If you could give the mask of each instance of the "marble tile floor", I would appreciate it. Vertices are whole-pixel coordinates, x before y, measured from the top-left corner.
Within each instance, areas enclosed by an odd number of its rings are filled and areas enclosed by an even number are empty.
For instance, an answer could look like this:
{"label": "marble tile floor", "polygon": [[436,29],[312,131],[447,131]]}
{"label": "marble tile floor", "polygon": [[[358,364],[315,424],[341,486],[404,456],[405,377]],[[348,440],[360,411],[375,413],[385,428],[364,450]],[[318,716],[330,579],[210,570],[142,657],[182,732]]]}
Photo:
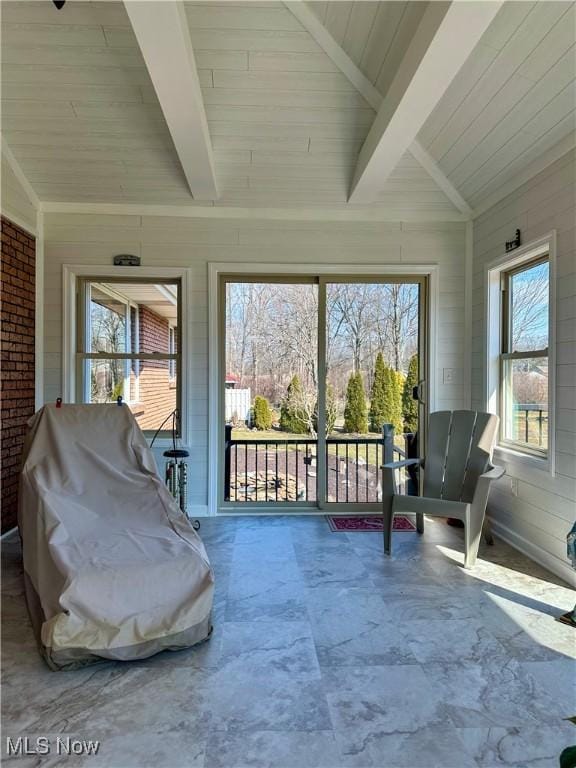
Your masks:
{"label": "marble tile floor", "polygon": [[[576,714],[575,631],[554,621],[554,616],[573,607],[575,595],[565,584],[500,541],[482,549],[476,569],[462,570],[462,533],[437,520],[427,522],[425,535],[401,532],[394,536],[394,557],[385,559],[378,533],[332,533],[323,517],[232,517],[202,520],[201,532],[217,575],[213,639],[198,648],[162,655],[137,663],[109,663],[75,672],[50,672],[37,653],[24,602],[19,543],[16,538],[3,542],[2,617],[2,755],[5,766],[203,768],[347,768],[428,768],[557,767],[560,750],[576,741],[576,727],[563,719]],[[97,756],[7,757],[6,737],[37,736],[100,740]]]}

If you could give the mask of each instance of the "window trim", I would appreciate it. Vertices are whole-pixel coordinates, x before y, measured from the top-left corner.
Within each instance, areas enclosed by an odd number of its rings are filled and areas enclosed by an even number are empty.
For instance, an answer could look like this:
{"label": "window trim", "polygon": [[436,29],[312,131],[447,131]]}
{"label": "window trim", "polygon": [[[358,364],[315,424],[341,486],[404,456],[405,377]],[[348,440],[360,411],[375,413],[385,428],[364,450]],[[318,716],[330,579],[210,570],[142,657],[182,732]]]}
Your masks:
{"label": "window trim", "polygon": [[[91,317],[90,304],[92,299],[91,288],[91,283],[98,283],[98,290],[116,300],[124,306],[125,328],[125,345],[131,355],[139,352],[139,332],[138,305],[118,291],[114,290],[98,281],[88,281],[88,289],[85,293],[86,304],[85,311],[85,327],[84,332],[89,340],[91,336]],[[135,398],[130,399],[130,370],[129,359],[126,357],[123,390],[123,401],[129,404],[139,403],[139,360],[135,360],[137,373],[135,373]],[[132,330],[131,309],[136,309],[135,350],[131,346]],[[89,378],[85,369],[84,397],[87,401],[89,397],[88,388],[88,382]],[[84,363],[89,363],[87,358]]]}
{"label": "window trim", "polygon": [[[221,397],[220,356],[218,337],[220,326],[220,283],[222,275],[244,277],[248,275],[268,280],[289,278],[290,283],[294,276],[328,278],[339,276],[348,279],[353,276],[355,282],[369,277],[424,276],[428,279],[425,313],[425,334],[426,342],[423,357],[426,374],[427,414],[436,408],[437,375],[431,362],[436,359],[439,322],[440,286],[440,265],[434,262],[418,263],[355,264],[301,263],[284,264],[265,262],[208,262],[208,386],[209,400],[208,455],[208,515],[229,514],[229,510],[220,503],[222,465],[222,448],[223,432],[220,428],[222,409]],[[259,511],[249,504],[243,513],[250,514]],[[286,514],[298,514],[298,507],[286,510]]]}
{"label": "window trim", "polygon": [[[176,341],[176,328],[178,327],[171,322],[168,323],[168,349],[170,354],[177,355],[178,351]],[[177,359],[171,359],[169,362],[168,374],[169,372],[169,381],[172,382],[177,378]]]}
{"label": "window trim", "polygon": [[[530,242],[511,253],[502,254],[485,266],[484,318],[485,322],[484,357],[484,402],[486,410],[498,414],[500,418],[500,433],[495,452],[504,461],[527,464],[534,468],[546,471],[554,477],[555,471],[555,417],[556,405],[555,390],[556,362],[556,232],[554,230],[538,239]],[[546,453],[526,447],[521,443],[502,439],[503,419],[503,378],[502,367],[505,354],[509,358],[522,358],[534,356],[544,356],[544,350],[539,350],[536,355],[529,353],[504,353],[504,334],[508,332],[508,324],[504,317],[506,310],[502,300],[502,284],[504,276],[513,274],[546,258],[549,264],[549,308],[548,331],[548,448]]]}
{"label": "window trim", "polygon": [[513,328],[512,323],[512,317],[514,296],[511,284],[514,277],[542,264],[548,264],[548,280],[550,280],[550,264],[548,251],[544,254],[524,260],[520,264],[501,272],[501,320],[502,326],[500,360],[500,404],[502,417],[500,423],[499,445],[528,455],[548,459],[548,446],[544,449],[525,442],[519,439],[515,440],[506,436],[506,407],[505,366],[509,360],[523,360],[539,358],[549,358],[549,345],[543,348],[518,351],[514,351],[512,341]]}
{"label": "window trim", "polygon": [[[118,267],[106,265],[86,265],[64,264],[62,268],[63,291],[62,356],[62,395],[64,402],[73,403],[77,402],[77,384],[76,361],[77,339],[77,283],[79,279],[91,279],[95,281],[118,280],[126,282],[132,280],[159,283],[176,280],[181,281],[179,314],[181,327],[179,381],[181,420],[181,439],[184,446],[188,445],[192,431],[192,418],[190,404],[190,392],[192,381],[193,334],[190,326],[193,303],[192,290],[191,267]],[[155,448],[162,449],[172,446],[170,437],[159,436],[155,442]],[[152,435],[145,435],[149,441]],[[141,356],[139,352],[133,356]]]}

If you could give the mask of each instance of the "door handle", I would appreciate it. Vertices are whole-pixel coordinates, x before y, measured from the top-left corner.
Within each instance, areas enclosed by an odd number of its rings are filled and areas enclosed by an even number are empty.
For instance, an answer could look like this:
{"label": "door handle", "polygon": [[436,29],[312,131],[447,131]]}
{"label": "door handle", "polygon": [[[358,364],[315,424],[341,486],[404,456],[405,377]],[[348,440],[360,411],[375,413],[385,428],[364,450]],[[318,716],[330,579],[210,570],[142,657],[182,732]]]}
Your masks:
{"label": "door handle", "polygon": [[425,404],[425,401],[422,396],[423,389],[426,382],[425,380],[420,380],[417,385],[413,389],[412,396],[414,400],[418,400],[420,403]]}

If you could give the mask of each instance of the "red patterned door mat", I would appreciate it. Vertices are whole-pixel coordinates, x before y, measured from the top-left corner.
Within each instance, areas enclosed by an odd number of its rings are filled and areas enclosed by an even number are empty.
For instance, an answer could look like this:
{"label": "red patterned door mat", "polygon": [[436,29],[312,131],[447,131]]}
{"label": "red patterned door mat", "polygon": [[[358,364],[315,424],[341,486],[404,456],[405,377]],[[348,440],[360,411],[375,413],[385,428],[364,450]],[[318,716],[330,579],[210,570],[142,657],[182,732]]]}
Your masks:
{"label": "red patterned door mat", "polygon": [[[339,532],[345,532],[356,531],[363,532],[372,531],[381,532],[383,529],[383,523],[382,516],[378,515],[369,515],[365,516],[326,516],[326,519],[332,531]],[[412,519],[403,515],[395,515],[393,523],[393,531],[415,531],[416,527]]]}

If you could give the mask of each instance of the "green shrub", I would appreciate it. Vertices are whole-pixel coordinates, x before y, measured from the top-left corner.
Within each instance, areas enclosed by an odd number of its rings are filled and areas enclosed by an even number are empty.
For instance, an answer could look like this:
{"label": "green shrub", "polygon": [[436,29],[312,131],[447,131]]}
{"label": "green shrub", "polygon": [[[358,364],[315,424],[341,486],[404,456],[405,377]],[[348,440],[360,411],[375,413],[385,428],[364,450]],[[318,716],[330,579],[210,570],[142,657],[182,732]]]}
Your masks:
{"label": "green shrub", "polygon": [[400,372],[390,368],[389,371],[390,382],[389,391],[389,422],[394,425],[395,434],[403,434],[402,403],[402,394],[404,378]]}
{"label": "green shrub", "polygon": [[374,378],[372,387],[369,414],[369,421],[370,431],[380,433],[383,423],[387,421],[386,412],[386,390],[388,378],[387,373],[387,368],[382,353],[379,352],[376,359],[374,374]]}
{"label": "green shrub", "polygon": [[348,382],[346,394],[346,401],[344,413],[344,431],[350,433],[359,433],[364,435],[368,430],[367,408],[362,374],[359,372],[351,374]]}
{"label": "green shrub", "polygon": [[394,370],[385,364],[382,353],[378,353],[375,365],[375,370],[369,414],[370,430],[374,432],[380,433],[383,424],[392,424],[396,434],[401,434],[403,430],[402,407],[402,399],[403,377],[401,373]]}
{"label": "green shrub", "polygon": [[309,430],[309,421],[304,406],[304,392],[298,375],[294,375],[287,388],[287,392],[281,404],[280,415],[280,427],[282,431],[298,434],[308,434]]}
{"label": "green shrub", "polygon": [[267,398],[257,395],[254,400],[253,413],[253,424],[256,429],[264,431],[271,429],[272,423],[272,412]]}
{"label": "green shrub", "polygon": [[410,359],[408,371],[406,378],[404,382],[402,398],[402,405],[404,428],[406,432],[415,432],[418,427],[418,401],[413,399],[413,390],[418,384],[419,377],[418,368],[418,357],[415,353]]}

